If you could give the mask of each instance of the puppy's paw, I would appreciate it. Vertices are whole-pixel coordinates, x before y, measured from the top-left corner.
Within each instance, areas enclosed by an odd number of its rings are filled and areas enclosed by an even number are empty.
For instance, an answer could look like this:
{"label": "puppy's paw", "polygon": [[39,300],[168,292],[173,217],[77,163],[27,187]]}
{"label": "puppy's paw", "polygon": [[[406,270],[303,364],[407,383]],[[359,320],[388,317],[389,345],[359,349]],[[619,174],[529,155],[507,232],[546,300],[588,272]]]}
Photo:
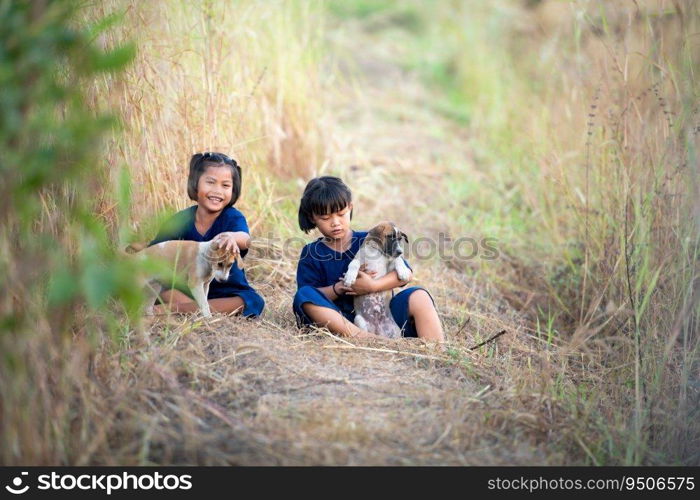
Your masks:
{"label": "puppy's paw", "polygon": [[410,270],[405,264],[401,258],[398,258],[395,264],[395,267],[399,280],[403,281],[407,281],[410,276]]}
{"label": "puppy's paw", "polygon": [[367,331],[369,326],[365,319],[359,314],[357,314],[354,319],[354,324],[359,328],[363,330]]}
{"label": "puppy's paw", "polygon": [[351,287],[355,282],[357,278],[357,272],[347,272],[345,276],[343,282],[343,284],[347,287]]}

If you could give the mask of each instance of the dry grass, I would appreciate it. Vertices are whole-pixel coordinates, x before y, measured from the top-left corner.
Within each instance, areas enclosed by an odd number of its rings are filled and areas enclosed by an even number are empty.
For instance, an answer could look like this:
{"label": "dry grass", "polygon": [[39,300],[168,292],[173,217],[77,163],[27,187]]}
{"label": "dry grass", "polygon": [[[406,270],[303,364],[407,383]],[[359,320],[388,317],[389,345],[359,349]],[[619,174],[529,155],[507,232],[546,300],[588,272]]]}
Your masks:
{"label": "dry grass", "polygon": [[[564,439],[574,423],[560,417],[566,413],[544,394],[533,394],[524,401],[519,397],[520,374],[534,364],[547,364],[549,355],[521,326],[515,325],[496,343],[472,352],[468,349],[478,329],[493,330],[503,324],[497,312],[479,308],[472,302],[463,305],[483,317],[466,326],[448,347],[426,345],[419,341],[351,342],[333,337],[323,330],[301,332],[289,327],[288,297],[272,295],[265,320],[255,321],[218,316],[207,324],[180,317],[159,320],[152,326],[152,341],[147,349],[131,348],[96,361],[101,367],[116,364],[132,367],[124,382],[129,390],[110,389],[106,399],[112,411],[109,453],[93,455],[91,462],[105,464],[282,464],[286,465],[335,464],[415,465],[424,464],[555,464],[564,458],[547,452],[547,436],[558,435],[557,440]],[[458,320],[445,314],[447,322]]]}
{"label": "dry grass", "polygon": [[[273,80],[277,104],[286,102],[284,116],[269,113],[270,93],[244,94],[255,110],[239,138],[255,137],[255,129],[285,129],[285,148],[273,139],[279,134],[235,150],[267,168],[254,168],[241,206],[254,222],[254,234],[293,235],[294,194],[288,206],[278,204],[289,188],[263,182],[263,172],[278,177],[325,172],[341,175],[356,192],[356,227],[368,227],[379,217],[393,219],[413,236],[491,235],[452,216],[459,212],[459,183],[478,178],[496,200],[504,190],[547,229],[533,229],[549,244],[527,243],[508,237],[500,239],[500,260],[463,263],[447,256],[414,263],[418,282],[433,292],[450,337],[450,349],[433,359],[355,348],[324,335],[298,336],[290,316],[295,252],[270,241],[259,240],[247,273],[268,300],[268,315],[261,326],[222,319],[219,337],[209,330],[164,354],[158,367],[171,381],[189,372],[188,389],[207,399],[197,411],[211,419],[238,421],[233,446],[204,446],[208,439],[223,443],[217,432],[203,433],[195,418],[173,429],[187,429],[184,439],[176,440],[166,424],[157,427],[178,450],[153,452],[149,459],[158,462],[327,464],[524,463],[664,463],[644,443],[691,461],[698,430],[691,420],[677,421],[671,415],[687,415],[698,394],[683,388],[698,376],[691,361],[697,353],[697,340],[669,321],[663,307],[678,307],[679,290],[672,290],[641,312],[627,293],[628,266],[635,266],[634,285],[641,302],[659,266],[668,266],[687,251],[681,244],[630,257],[640,243],[677,241],[685,233],[684,196],[660,196],[653,203],[657,222],[642,215],[645,192],[673,193],[687,183],[678,165],[683,162],[684,140],[673,140],[669,109],[682,109],[680,85],[671,72],[650,83],[645,58],[654,42],[644,18],[657,7],[649,4],[639,16],[626,17],[622,8],[607,20],[588,9],[576,51],[585,57],[585,65],[561,65],[514,68],[540,79],[554,78],[548,92],[533,93],[504,68],[491,65],[488,48],[474,45],[480,65],[456,66],[457,80],[491,94],[473,96],[470,133],[434,112],[433,95],[414,74],[395,64],[407,54],[400,34],[382,13],[361,22],[336,25],[322,68],[341,68],[332,84],[311,69],[322,59],[308,60],[306,89],[293,69]],[[530,22],[516,25],[510,44],[524,43],[548,49],[551,63],[571,49],[563,33],[573,10],[554,12],[556,2],[545,2],[533,11],[519,11]],[[226,134],[226,125],[207,127],[190,123],[181,130],[192,138],[178,138],[163,132],[147,146],[161,151],[210,142],[208,134]],[[642,362],[664,350],[669,363],[680,354],[668,338],[685,338],[683,372]],[[195,78],[185,84],[189,106],[206,96],[218,109],[233,105],[219,99],[225,93],[197,87]],[[321,41],[287,31],[284,40],[301,42],[271,57],[298,60],[295,51]],[[192,376],[189,348],[201,356],[196,366],[214,366],[219,375]],[[474,354],[464,349],[503,329],[509,334]],[[323,135],[323,166],[313,160],[308,146]],[[258,346],[231,366],[224,360],[249,342]],[[523,164],[522,169],[490,166],[501,154]],[[510,127],[523,127],[528,134],[511,137],[508,145],[495,143],[489,133],[508,141]],[[666,30],[685,20],[664,16],[650,20]],[[573,240],[579,242],[562,263],[551,256]],[[474,151],[480,141],[501,152],[494,156]],[[167,192],[164,205],[181,205],[175,192]],[[170,130],[171,124],[144,115],[141,119]],[[496,75],[513,84],[489,89]],[[220,61],[209,40],[201,50]],[[251,78],[232,87],[265,86]],[[252,58],[240,63],[255,69],[263,58]],[[145,169],[161,179],[163,169],[155,165]],[[305,117],[295,114],[294,102],[307,109]],[[520,106],[503,106],[519,97],[528,101]],[[231,76],[214,80],[229,89]],[[669,57],[675,46],[669,42],[661,51]],[[610,34],[590,35],[606,24]],[[216,449],[212,457],[201,456],[203,449]],[[143,49],[144,63],[154,55]],[[172,67],[162,77],[172,80]],[[333,112],[322,117],[323,106]],[[539,162],[537,173],[528,165]]]}
{"label": "dry grass", "polygon": [[[55,421],[73,423],[44,430],[36,447],[3,454],[6,463],[61,464],[508,465],[699,464],[697,294],[696,162],[697,112],[685,102],[697,87],[673,66],[675,52],[696,57],[692,38],[656,35],[661,31],[691,33],[700,25],[692,2],[634,2],[640,9],[545,1],[530,9],[517,2],[500,1],[486,8],[460,4],[456,11],[409,2],[356,19],[330,21],[323,3],[240,1],[233,10],[218,2],[161,4],[108,0],[86,13],[87,18],[124,8],[125,23],[104,45],[129,37],[139,41],[139,58],[123,78],[107,76],[92,88],[95,105],[118,110],[126,129],[107,146],[106,157],[110,167],[128,166],[135,187],[133,211],[122,221],[105,195],[102,212],[110,228],[128,238],[126,227],[145,238],[154,231],[153,215],[185,207],[185,167],[191,152],[219,149],[237,157],[245,167],[241,207],[256,240],[245,267],[250,281],[267,299],[266,315],[255,321],[217,316],[208,323],[185,315],[158,319],[151,327],[151,344],[137,345],[131,326],[123,324],[119,343],[90,344],[80,331],[73,333],[74,359],[62,360],[49,344],[36,340],[36,367],[50,361],[72,376],[55,381],[43,367],[34,378],[41,394],[56,393]],[[449,255],[411,260],[417,283],[433,292],[449,341],[439,348],[413,340],[369,343],[333,338],[326,330],[297,331],[291,312],[296,257],[301,241],[288,245],[273,239],[294,236],[296,203],[306,178],[321,173],[339,174],[355,192],[355,228],[366,228],[379,218],[395,220],[411,237],[498,236],[500,259],[461,261]],[[426,86],[424,70],[445,55],[451,89]],[[32,433],[31,425],[16,414],[18,441]],[[507,26],[506,37],[496,43],[484,27]],[[508,333],[476,350],[468,349],[502,330]],[[446,93],[452,96],[447,113],[440,103]],[[538,57],[518,57],[524,47]],[[678,3],[686,15],[669,14]]]}
{"label": "dry grass", "polygon": [[[104,46],[112,46],[124,40],[134,40],[139,48],[137,59],[125,73],[116,77],[108,75],[96,83],[93,93],[96,106],[117,111],[123,123],[123,130],[106,149],[106,160],[114,170],[126,165],[132,177],[134,208],[127,223],[139,232],[148,233],[154,230],[150,221],[156,215],[189,205],[185,188],[189,157],[197,151],[222,151],[237,159],[243,167],[244,197],[239,206],[249,217],[249,222],[258,234],[278,227],[277,221],[263,216],[277,201],[269,178],[309,177],[318,169],[324,156],[325,132],[321,114],[324,104],[317,74],[320,38],[324,23],[322,11],[316,2],[277,2],[273,9],[254,1],[237,2],[235,7],[219,2],[197,3],[182,1],[146,5],[128,0],[109,0],[85,11],[86,19],[100,18],[113,12],[123,13],[124,22],[103,39]],[[114,207],[106,206],[105,217],[112,223],[117,222]]]}
{"label": "dry grass", "polygon": [[[215,324],[193,328],[190,322],[154,325],[155,343],[145,351],[135,350],[121,360],[134,370],[134,380],[123,416],[114,422],[120,429],[110,446],[109,458],[97,454],[93,460],[101,463],[304,464],[417,465],[421,464],[502,465],[598,463],[589,441],[602,439],[592,423],[580,424],[581,417],[602,421],[610,402],[602,398],[592,402],[579,400],[577,378],[602,387],[605,380],[576,357],[561,356],[557,338],[547,340],[485,280],[464,275],[461,263],[444,260],[413,261],[419,283],[433,292],[448,334],[449,343],[440,349],[410,340],[372,344],[336,339],[322,330],[303,333],[296,330],[291,315],[295,255],[268,241],[258,241],[247,264],[247,273],[269,302],[264,319],[256,322],[218,317]],[[430,98],[416,77],[393,69],[398,78],[387,88],[383,69],[392,70],[394,64],[363,51],[361,92],[340,94],[334,108],[340,117],[334,136],[336,165],[354,165],[351,169],[334,166],[331,171],[341,174],[356,192],[356,227],[369,225],[377,213],[396,221],[414,235],[435,235],[451,227],[426,206],[424,219],[405,211],[405,199],[419,207],[440,195],[440,162],[455,152],[455,145],[436,140],[417,125],[427,117],[447,132],[460,134],[452,124],[423,114],[421,103]],[[468,349],[504,328],[508,334],[474,352]],[[413,108],[416,114],[397,122],[391,114]],[[113,452],[124,436],[143,436],[138,440],[126,440],[124,449]],[[411,176],[414,172],[427,170],[433,175]]]}

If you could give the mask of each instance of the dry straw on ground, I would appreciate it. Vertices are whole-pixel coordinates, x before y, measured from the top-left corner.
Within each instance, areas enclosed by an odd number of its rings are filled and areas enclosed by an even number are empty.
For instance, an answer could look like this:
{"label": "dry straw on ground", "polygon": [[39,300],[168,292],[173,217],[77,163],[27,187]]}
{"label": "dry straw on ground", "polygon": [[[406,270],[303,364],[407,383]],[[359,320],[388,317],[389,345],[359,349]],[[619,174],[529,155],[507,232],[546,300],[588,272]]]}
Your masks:
{"label": "dry straw on ground", "polygon": [[[101,463],[305,464],[588,464],[636,462],[646,452],[641,442],[629,445],[630,428],[637,425],[635,440],[656,426],[657,444],[693,462],[693,444],[681,451],[684,436],[698,436],[692,420],[675,425],[670,413],[677,403],[662,400],[642,418],[640,393],[627,388],[641,353],[629,326],[631,306],[610,291],[624,259],[605,233],[622,229],[589,214],[620,211],[633,188],[643,193],[651,180],[633,166],[635,159],[665,158],[668,121],[657,121],[656,103],[637,101],[636,120],[617,105],[644,90],[643,78],[626,77],[645,63],[629,54],[621,64],[619,40],[593,37],[594,28],[582,32],[579,49],[589,60],[584,90],[573,81],[579,68],[561,65],[554,92],[536,94],[513,83],[510,90],[532,100],[526,103],[503,102],[506,93],[474,98],[472,126],[465,130],[436,111],[436,95],[418,76],[395,63],[408,54],[392,18],[381,13],[310,35],[290,31],[296,21],[304,26],[319,13],[284,11],[272,20],[285,28],[286,43],[270,54],[254,24],[263,21],[252,2],[247,11],[253,32],[237,40],[272,60],[265,67],[257,56],[239,60],[247,79],[222,70],[200,90],[193,67],[174,63],[173,55],[163,61],[175,68],[159,75],[158,90],[173,71],[183,71],[184,86],[172,103],[188,103],[180,118],[193,117],[177,129],[188,137],[170,136],[171,122],[141,112],[132,116],[158,126],[143,146],[126,145],[130,164],[148,150],[153,181],[143,194],[158,192],[163,180],[159,159],[186,157],[190,150],[229,145],[249,166],[241,207],[251,220],[254,234],[294,235],[294,204],[303,185],[281,188],[265,179],[338,173],[355,191],[355,228],[369,227],[380,217],[395,220],[411,237],[465,234],[464,222],[457,220],[459,203],[478,204],[487,212],[503,213],[509,195],[524,200],[519,209],[543,220],[537,238],[551,239],[551,246],[501,241],[499,262],[463,262],[443,255],[413,262],[417,283],[432,291],[449,337],[441,349],[408,340],[370,344],[334,338],[325,330],[298,332],[291,315],[295,255],[271,240],[258,239],[247,262],[248,276],[268,300],[266,316],[257,322],[223,317],[199,326],[182,318],[155,324],[152,346],[114,356],[132,371],[127,397],[113,403],[115,432],[104,433],[111,454],[95,453],[90,460]],[[525,126],[531,137],[547,137],[552,151],[541,157],[541,181],[514,165],[494,172],[474,150],[509,119]],[[592,269],[595,255],[603,269],[585,273],[580,306],[565,296],[574,287],[552,285],[570,275],[551,273],[539,252],[566,247],[570,238],[584,238],[586,249],[585,269]],[[562,33],[572,12],[554,14],[551,1],[521,13],[533,22],[515,25],[512,43],[529,39],[547,48],[547,33]],[[487,51],[508,48],[473,45],[478,71],[457,57],[456,76],[467,87],[511,74],[489,62]],[[607,21],[625,31],[625,42],[646,52],[649,41],[643,22],[622,16]],[[507,197],[461,199],[453,183],[467,175]],[[616,162],[605,160],[605,130],[616,123],[623,142],[636,145]],[[223,65],[223,48],[204,40],[202,69]],[[233,110],[238,129],[207,120],[218,113],[208,107]],[[330,58],[315,60],[298,55],[323,40]],[[146,48],[132,73],[147,78],[151,55]],[[565,321],[542,325],[542,312],[559,309]],[[675,371],[666,374],[666,385],[682,392],[684,383]],[[181,205],[179,194],[167,190],[157,203]],[[586,158],[565,148],[577,148],[588,130]],[[534,147],[522,137],[513,136],[511,149]],[[290,59],[307,65],[303,80],[289,64]],[[468,349],[503,330],[507,333],[474,351]],[[241,97],[223,98],[233,78]],[[566,165],[579,156],[585,170],[574,171]],[[697,390],[684,395],[685,408],[697,401]],[[175,21],[159,27],[171,41]],[[479,226],[467,228],[472,236],[490,236]],[[594,125],[583,126],[570,117],[578,113]],[[682,181],[670,176],[664,190]],[[196,107],[204,95],[207,113]],[[543,109],[564,110],[549,117]],[[645,356],[657,351],[647,343]],[[629,419],[636,404],[635,424]]]}
{"label": "dry straw on ground", "polygon": [[[519,370],[547,362],[538,341],[517,327],[495,343],[474,351],[469,350],[473,329],[467,326],[460,339],[440,348],[417,340],[365,342],[351,342],[334,337],[324,330],[297,331],[283,326],[289,314],[283,297],[274,297],[265,319],[256,321],[218,316],[207,324],[182,317],[159,320],[152,327],[152,344],[146,349],[130,349],[98,364],[121,363],[134,367],[127,393],[116,391],[107,404],[113,410],[110,455],[92,458],[100,463],[120,464],[127,463],[274,464],[294,465],[329,464],[399,465],[418,464],[509,464],[556,463],[562,459],[547,452],[547,437],[556,432],[561,436],[571,431],[565,421],[551,421],[564,412],[543,393],[518,402]],[[495,329],[501,321],[488,319],[489,311],[483,311],[484,330]]]}
{"label": "dry straw on ground", "polygon": [[[8,462],[56,464],[515,465],[700,463],[698,414],[697,259],[689,193],[697,181],[697,166],[679,160],[698,139],[672,127],[686,110],[682,97],[689,95],[666,60],[691,43],[675,35],[700,26],[694,2],[620,2],[610,19],[586,2],[507,2],[455,4],[456,10],[400,1],[372,14],[334,21],[324,3],[240,1],[234,10],[225,2],[141,2],[110,0],[88,9],[87,18],[123,9],[125,21],[104,43],[133,37],[139,44],[139,57],[124,76],[104,76],[91,90],[95,106],[116,109],[125,127],[106,148],[110,167],[127,166],[134,182],[134,202],[129,221],[120,220],[107,200],[100,210],[115,234],[127,225],[146,240],[152,215],[185,207],[185,166],[196,150],[224,150],[245,165],[241,210],[247,215],[255,241],[245,263],[249,281],[266,297],[266,314],[256,321],[218,315],[209,320],[177,315],[155,318],[148,345],[138,344],[127,324],[119,343],[90,347],[76,330],[70,360],[38,335],[34,349],[41,388],[32,414],[45,413],[38,445],[33,428],[17,415],[17,438],[37,445],[3,455]],[[411,259],[416,283],[430,289],[448,334],[442,347],[413,340],[362,342],[334,337],[324,329],[298,330],[291,312],[297,247],[279,242],[299,234],[295,224],[296,203],[307,178],[321,174],[339,174],[355,192],[354,228],[365,229],[381,219],[394,220],[411,237],[499,236],[499,259],[461,261],[447,254]],[[47,373],[56,361],[62,375]]]}

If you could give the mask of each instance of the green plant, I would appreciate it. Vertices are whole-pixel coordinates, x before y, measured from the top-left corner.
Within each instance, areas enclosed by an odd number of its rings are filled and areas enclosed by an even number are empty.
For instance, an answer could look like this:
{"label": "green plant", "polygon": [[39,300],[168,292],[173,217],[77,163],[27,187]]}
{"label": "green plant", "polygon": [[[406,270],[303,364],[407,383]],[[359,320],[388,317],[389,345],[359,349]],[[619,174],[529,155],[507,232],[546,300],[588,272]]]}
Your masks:
{"label": "green plant", "polygon": [[[77,27],[74,18],[77,2],[57,1],[0,1],[0,131],[0,175],[4,181],[0,185],[0,318],[0,461],[5,464],[26,463],[70,464],[86,444],[95,409],[84,406],[90,360],[98,344],[109,341],[109,333],[118,333],[119,315],[108,305],[119,304],[133,316],[138,310],[141,296],[134,282],[134,264],[119,257],[104,221],[99,216],[99,204],[112,196],[123,210],[129,199],[123,189],[120,198],[110,184],[109,168],[101,159],[100,138],[119,125],[113,117],[95,113],[87,104],[82,87],[97,74],[120,71],[134,56],[135,46],[127,44],[106,51],[98,47],[94,39],[114,21],[108,18],[90,27]],[[94,198],[100,192],[105,198]]]}

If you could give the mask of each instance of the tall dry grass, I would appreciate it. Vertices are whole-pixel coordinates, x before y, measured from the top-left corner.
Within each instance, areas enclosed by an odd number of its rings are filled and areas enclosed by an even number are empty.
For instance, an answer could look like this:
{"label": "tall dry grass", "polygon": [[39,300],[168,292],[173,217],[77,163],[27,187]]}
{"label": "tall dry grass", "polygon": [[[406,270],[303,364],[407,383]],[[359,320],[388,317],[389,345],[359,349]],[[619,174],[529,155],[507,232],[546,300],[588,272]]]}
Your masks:
{"label": "tall dry grass", "polygon": [[[570,348],[603,368],[627,365],[616,372],[612,401],[629,401],[633,410],[626,426],[629,442],[620,452],[620,459],[633,464],[649,463],[660,453],[697,461],[697,425],[693,416],[697,398],[687,391],[698,383],[697,362],[700,344],[694,326],[700,312],[697,299],[698,205],[698,84],[693,70],[700,61],[696,34],[700,26],[700,12],[695,2],[658,2],[631,5],[615,4],[573,7],[581,21],[574,23],[579,34],[569,52],[578,64],[556,64],[558,75],[543,102],[549,109],[570,110],[580,125],[572,127],[565,113],[553,113],[545,130],[559,158],[541,159],[546,180],[537,196],[551,207],[545,220],[560,239],[576,246],[564,254],[568,260],[560,281],[549,284],[549,293],[565,310],[571,322]],[[537,14],[544,15],[552,5],[545,4]],[[568,151],[579,151],[572,159],[564,159]]]}
{"label": "tall dry grass", "polygon": [[[446,58],[428,75],[452,96],[450,102],[470,125],[479,173],[486,179],[477,189],[453,187],[452,192],[470,208],[455,217],[454,231],[470,230],[474,222],[499,235],[505,258],[484,269],[515,305],[529,311],[537,325],[549,325],[542,334],[566,341],[568,354],[561,359],[560,372],[580,371],[609,372],[607,394],[599,394],[604,418],[623,421],[622,442],[612,448],[602,437],[597,445],[607,460],[636,464],[653,462],[660,456],[698,462],[697,396],[699,340],[695,329],[700,311],[697,294],[698,272],[698,98],[700,90],[695,70],[700,62],[700,13],[696,2],[644,1],[640,2],[501,2],[444,13],[441,22],[452,28],[441,32]],[[464,183],[469,187],[471,172],[465,172]]]}
{"label": "tall dry grass", "polygon": [[[496,237],[502,258],[461,266],[463,272],[479,274],[496,284],[512,305],[527,313],[541,338],[565,347],[555,375],[547,376],[536,370],[525,376],[524,391],[530,391],[539,378],[558,399],[571,399],[572,406],[582,403],[579,393],[563,393],[560,380],[576,379],[578,388],[591,394],[584,402],[600,414],[590,416],[587,428],[592,463],[656,463],[671,460],[693,463],[698,461],[698,338],[695,332],[699,311],[697,298],[698,196],[698,84],[695,72],[699,59],[697,31],[700,18],[697,2],[550,1],[520,2],[506,0],[490,2],[458,2],[428,8],[423,2],[356,2],[354,16],[367,25],[375,40],[389,38],[405,67],[422,75],[435,91],[425,105],[454,122],[463,133],[467,154],[443,158],[449,178],[442,197],[430,199],[430,222],[450,234]],[[338,1],[335,10],[348,11],[348,3]]]}
{"label": "tall dry grass", "polygon": [[[279,180],[311,177],[321,167],[325,157],[327,134],[319,70],[324,14],[319,2],[208,1],[204,2],[138,2],[127,0],[108,0],[85,11],[86,18],[118,14],[123,20],[102,42],[108,46],[123,40],[135,40],[139,49],[136,59],[123,75],[107,76],[96,84],[93,91],[97,105],[117,110],[122,119],[123,131],[107,148],[106,159],[113,166],[126,165],[130,171],[135,193],[131,221],[137,225],[157,214],[168,213],[191,204],[185,190],[189,158],[194,152],[222,151],[236,158],[243,167],[244,191],[238,206],[246,214],[253,229],[259,234],[287,225],[278,214],[278,195],[275,186]],[[141,234],[155,231],[152,224]]]}
{"label": "tall dry grass", "polygon": [[[114,241],[152,237],[160,215],[188,206],[185,187],[187,160],[195,151],[218,150],[234,155],[244,167],[243,195],[238,207],[248,216],[253,234],[294,235],[294,205],[303,179],[325,169],[332,158],[334,120],[326,91],[342,76],[323,56],[328,8],[337,15],[357,17],[370,27],[368,36],[401,48],[404,66],[423,75],[433,90],[425,108],[453,121],[459,161],[435,165],[451,177],[429,180],[438,194],[428,208],[431,222],[452,232],[498,236],[502,258],[479,268],[435,268],[435,283],[449,274],[477,272],[497,285],[510,302],[527,315],[546,362],[527,365],[494,416],[485,416],[483,425],[497,433],[519,417],[518,401],[527,401],[527,414],[541,415],[539,436],[549,436],[546,422],[555,407],[557,430],[580,426],[557,442],[553,457],[584,456],[592,464],[698,463],[698,305],[697,149],[698,145],[698,6],[693,1],[603,2],[454,2],[440,5],[424,2],[343,2],[342,9],[333,3],[265,1],[147,2],[107,0],[79,12],[79,23],[93,23],[115,12],[119,21],[96,40],[106,49],[134,39],[139,47],[135,61],[121,74],[100,73],[88,87],[93,109],[115,109],[123,123],[104,148],[105,167],[90,185],[91,206]],[[206,399],[193,398],[159,362],[184,375],[194,369],[173,350],[183,336],[166,329],[160,346],[143,356],[129,344],[130,325],[81,302],[71,303],[58,324],[45,314],[42,301],[29,302],[27,310],[38,317],[36,335],[22,339],[26,377],[12,389],[12,397],[27,404],[13,411],[3,392],[3,463],[61,464],[108,463],[113,449],[120,463],[150,463],[153,429],[160,425],[175,436],[170,420],[183,412],[185,459],[165,444],[161,458],[197,462],[197,419],[191,401],[221,419],[222,409]],[[251,281],[285,267],[279,278],[289,286],[293,263],[283,261],[279,247],[267,246],[269,264]],[[85,268],[101,268],[87,257],[107,250],[77,236],[66,244],[84,257]],[[57,228],[56,204],[43,207],[38,227]],[[167,407],[171,417],[151,420],[143,411],[157,403]],[[402,193],[423,204],[421,182],[407,182]],[[292,328],[292,320],[280,313],[271,327],[276,332]],[[114,184],[132,195],[128,210],[112,193]],[[275,311],[289,311],[281,293]],[[451,279],[450,290],[471,295]],[[114,342],[99,332],[115,332]],[[212,366],[206,381],[217,379]]]}
{"label": "tall dry grass", "polygon": [[[44,83],[57,94],[50,103],[34,98],[18,104],[19,112],[3,122],[2,139],[9,141],[7,160],[16,171],[17,186],[8,181],[3,199],[9,206],[0,232],[3,300],[2,305],[3,357],[0,395],[2,464],[85,464],[109,455],[115,439],[115,423],[122,417],[137,365],[118,362],[123,352],[129,349],[134,326],[123,311],[133,313],[141,297],[131,279],[136,270],[114,253],[127,239],[152,237],[159,222],[158,216],[188,206],[185,189],[189,156],[196,151],[219,150],[238,158],[244,169],[244,196],[239,206],[245,212],[254,233],[291,226],[271,180],[309,176],[321,166],[325,144],[316,70],[323,16],[318,3],[260,2],[157,2],[110,1],[80,6],[37,1],[33,7],[19,4],[10,9],[18,33],[13,46],[21,61],[7,75],[33,68],[20,57],[41,48],[55,59],[25,78],[28,95],[44,97]],[[41,38],[43,26],[57,37],[71,26],[77,35],[52,43],[49,37]],[[119,48],[133,41],[138,47],[135,59],[124,71],[117,71],[131,53]],[[5,124],[19,123],[21,137],[6,136]],[[116,113],[121,125],[106,120],[105,113]],[[64,94],[50,79],[70,85]],[[52,64],[66,62],[58,71]],[[36,28],[23,30],[23,22]]]}
{"label": "tall dry grass", "polygon": [[91,37],[101,29],[97,26],[75,25],[75,2],[4,2],[0,22],[3,109],[0,120],[2,216],[0,220],[0,396],[0,464],[60,464],[76,462],[95,442],[94,430],[105,410],[105,399],[92,397],[95,389],[92,370],[95,353],[112,348],[119,331],[120,318],[138,309],[140,300],[132,279],[134,267],[119,261],[102,222],[95,214],[97,202],[91,195],[95,191],[119,201],[99,160],[99,150],[95,147],[115,125],[108,113],[96,113],[85,104],[84,87],[105,72],[118,72],[131,58],[134,48],[127,44],[105,52],[94,45]]}

